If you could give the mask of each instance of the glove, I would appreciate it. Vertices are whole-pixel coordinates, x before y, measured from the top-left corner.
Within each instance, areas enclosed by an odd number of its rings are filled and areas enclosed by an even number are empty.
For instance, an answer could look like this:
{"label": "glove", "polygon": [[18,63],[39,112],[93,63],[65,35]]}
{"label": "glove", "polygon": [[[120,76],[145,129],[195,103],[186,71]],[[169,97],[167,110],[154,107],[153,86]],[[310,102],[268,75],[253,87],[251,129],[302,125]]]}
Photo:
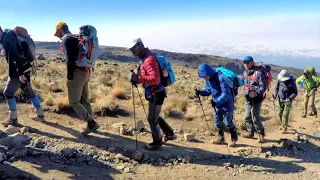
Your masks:
{"label": "glove", "polygon": [[196,89],[195,90],[196,97],[197,96],[201,95],[200,94],[200,90]]}
{"label": "glove", "polygon": [[212,100],[211,99],[211,104],[214,109],[216,106],[215,102]]}
{"label": "glove", "polygon": [[128,79],[130,80],[128,81],[134,84],[137,84],[138,80],[138,75],[136,73],[132,72],[130,72],[129,75]]}

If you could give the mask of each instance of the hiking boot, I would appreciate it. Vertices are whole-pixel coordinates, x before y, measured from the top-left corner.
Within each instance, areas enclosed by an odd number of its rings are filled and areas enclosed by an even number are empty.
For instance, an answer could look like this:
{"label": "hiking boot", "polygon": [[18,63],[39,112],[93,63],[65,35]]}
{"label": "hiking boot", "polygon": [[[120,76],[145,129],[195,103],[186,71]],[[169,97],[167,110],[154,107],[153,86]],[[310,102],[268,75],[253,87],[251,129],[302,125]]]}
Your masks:
{"label": "hiking boot", "polygon": [[144,146],[145,149],[151,151],[157,150],[162,147],[162,143],[160,143],[162,142],[158,143],[153,142]]}
{"label": "hiking boot", "polygon": [[29,115],[29,117],[30,119],[35,121],[44,122],[45,120],[44,121],[44,116],[42,115],[32,114],[34,115]]}
{"label": "hiking boot", "polygon": [[9,118],[7,120],[2,122],[1,124],[5,127],[8,127],[9,125],[13,125],[13,126],[18,124],[18,120],[17,119],[13,119]]}
{"label": "hiking boot", "polygon": [[315,118],[317,118],[317,112],[314,113]]}
{"label": "hiking boot", "polygon": [[95,132],[100,126],[94,121],[90,121],[92,122],[88,122],[87,125],[86,129],[85,129],[80,133],[85,136],[92,132]]}
{"label": "hiking boot", "polygon": [[231,142],[227,145],[230,147],[235,147],[236,145],[237,140],[238,142],[238,137],[237,132],[235,127],[231,129],[229,129],[231,136]]}
{"label": "hiking boot", "polygon": [[282,134],[285,134],[287,132],[287,128],[283,128],[282,130]]}
{"label": "hiking boot", "polygon": [[174,134],[169,134],[164,137],[164,142],[168,142],[167,141],[171,140],[171,141],[176,139],[178,137]]}
{"label": "hiking boot", "polygon": [[265,138],[263,137],[265,137],[264,133],[261,133],[259,134],[258,143],[264,143],[265,142]]}
{"label": "hiking boot", "polygon": [[254,137],[254,133],[252,132],[247,131],[243,131],[241,134],[242,137],[245,138],[253,139]]}

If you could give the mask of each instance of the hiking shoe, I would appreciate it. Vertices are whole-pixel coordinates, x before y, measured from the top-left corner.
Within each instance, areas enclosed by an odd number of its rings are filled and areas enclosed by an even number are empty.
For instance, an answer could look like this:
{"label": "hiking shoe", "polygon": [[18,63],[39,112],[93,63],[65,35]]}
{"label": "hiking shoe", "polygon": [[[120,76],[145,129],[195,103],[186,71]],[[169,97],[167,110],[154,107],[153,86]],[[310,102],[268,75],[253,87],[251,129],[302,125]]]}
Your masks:
{"label": "hiking shoe", "polygon": [[92,122],[88,122],[86,129],[85,129],[80,133],[85,136],[92,132],[96,131],[100,126],[94,121],[90,121]]}
{"label": "hiking shoe", "polygon": [[162,143],[161,142],[159,143],[153,143],[155,142],[148,144],[144,146],[145,149],[151,151],[157,150],[162,147]]}
{"label": "hiking shoe", "polygon": [[264,139],[265,135],[263,134],[259,134],[258,143],[264,143],[265,141],[265,137]]}
{"label": "hiking shoe", "polygon": [[236,142],[238,141],[233,140],[235,141],[232,141],[228,143],[228,147],[236,147]]}
{"label": "hiking shoe", "polygon": [[8,127],[10,125],[14,125],[18,124],[18,120],[16,119],[12,119],[8,118],[7,120],[2,122],[1,124],[5,127]]}
{"label": "hiking shoe", "polygon": [[254,137],[254,133],[253,132],[243,131],[241,134],[242,137],[245,138],[253,139]]}
{"label": "hiking shoe", "polygon": [[29,115],[29,117],[30,119],[35,121],[44,122],[45,120],[44,121],[44,116],[43,115],[41,116],[42,115],[32,114],[34,115]]}
{"label": "hiking shoe", "polygon": [[221,144],[225,144],[226,143],[224,139],[225,138],[219,138],[218,136],[218,138],[211,141],[212,144],[221,145]]}
{"label": "hiking shoe", "polygon": [[164,138],[164,142],[166,142],[170,140],[171,140],[171,141],[176,139],[178,137],[174,134],[168,134],[170,135],[166,135]]}
{"label": "hiking shoe", "polygon": [[285,134],[287,132],[287,128],[283,128],[282,130],[282,134]]}

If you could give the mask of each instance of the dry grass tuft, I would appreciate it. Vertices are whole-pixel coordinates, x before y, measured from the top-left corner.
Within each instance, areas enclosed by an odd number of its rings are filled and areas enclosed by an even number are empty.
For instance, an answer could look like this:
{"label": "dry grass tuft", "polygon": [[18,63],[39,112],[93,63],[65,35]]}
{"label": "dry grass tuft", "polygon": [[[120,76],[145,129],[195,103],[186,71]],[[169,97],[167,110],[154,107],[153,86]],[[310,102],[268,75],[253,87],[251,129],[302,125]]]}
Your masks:
{"label": "dry grass tuft", "polygon": [[118,78],[118,80],[114,83],[112,92],[111,92],[113,96],[119,99],[128,99],[128,97],[127,93],[131,92],[130,91],[130,83],[123,78]]}
{"label": "dry grass tuft", "polygon": [[182,118],[187,109],[188,103],[188,99],[184,97],[182,97],[178,95],[172,95],[166,100],[165,101],[162,110],[163,114],[164,112],[165,117],[180,118]]}
{"label": "dry grass tuft", "polygon": [[98,100],[97,98],[96,101],[94,105],[93,104],[93,109],[94,113],[99,115],[101,116],[105,116],[109,113],[117,113],[115,112],[119,111],[119,104],[116,103],[116,100],[114,96],[110,95],[101,95]]}
{"label": "dry grass tuft", "polygon": [[192,106],[188,108],[186,114],[185,115],[185,119],[189,121],[193,121],[192,120],[197,118],[197,107],[196,106]]}
{"label": "dry grass tuft", "polygon": [[65,109],[69,109],[70,107],[68,97],[65,95],[62,95],[58,96],[58,97],[54,104],[55,104],[55,110],[58,111]]}

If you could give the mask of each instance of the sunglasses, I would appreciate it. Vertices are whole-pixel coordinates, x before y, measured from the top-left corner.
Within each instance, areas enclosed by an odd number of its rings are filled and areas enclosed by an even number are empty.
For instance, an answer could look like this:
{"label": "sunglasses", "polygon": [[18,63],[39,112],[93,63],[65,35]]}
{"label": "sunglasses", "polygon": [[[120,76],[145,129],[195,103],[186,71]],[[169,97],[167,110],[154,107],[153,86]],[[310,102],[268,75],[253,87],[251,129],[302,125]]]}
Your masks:
{"label": "sunglasses", "polygon": [[248,64],[252,62],[253,61],[243,61],[244,64]]}

